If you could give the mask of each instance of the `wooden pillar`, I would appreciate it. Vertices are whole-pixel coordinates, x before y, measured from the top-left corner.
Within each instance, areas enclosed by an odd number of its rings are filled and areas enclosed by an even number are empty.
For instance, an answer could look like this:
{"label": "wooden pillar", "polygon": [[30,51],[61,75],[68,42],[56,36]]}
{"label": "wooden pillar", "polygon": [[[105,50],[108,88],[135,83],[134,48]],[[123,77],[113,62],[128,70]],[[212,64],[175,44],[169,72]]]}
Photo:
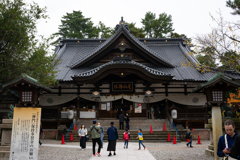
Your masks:
{"label": "wooden pillar", "polygon": [[188,121],[187,119],[185,125],[186,123],[186,129],[188,129]]}
{"label": "wooden pillar", "polygon": [[214,154],[214,160],[218,160],[219,159],[217,155],[218,143],[219,137],[223,135],[222,130],[222,119],[221,110],[220,106],[216,106],[212,107],[212,124],[213,138]]}

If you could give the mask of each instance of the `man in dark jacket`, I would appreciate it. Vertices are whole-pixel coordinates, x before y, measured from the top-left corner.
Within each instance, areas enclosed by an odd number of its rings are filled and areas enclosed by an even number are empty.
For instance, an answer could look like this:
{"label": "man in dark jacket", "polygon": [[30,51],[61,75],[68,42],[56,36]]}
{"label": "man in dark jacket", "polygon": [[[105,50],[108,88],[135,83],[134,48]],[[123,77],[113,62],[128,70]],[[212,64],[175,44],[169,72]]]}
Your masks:
{"label": "man in dark jacket", "polygon": [[238,135],[238,137],[237,135],[234,143],[231,148],[230,152],[230,156],[239,160],[240,160],[240,135]]}
{"label": "man in dark jacket", "polygon": [[129,131],[129,122],[130,120],[127,112],[125,118],[124,116],[126,123],[126,127]]}
{"label": "man in dark jacket", "polygon": [[[225,157],[229,155],[230,153],[230,149],[232,146],[236,138],[236,136],[239,134],[235,131],[235,125],[233,121],[229,119],[224,122],[224,127],[227,134],[224,135],[219,138],[217,154],[220,157]],[[226,138],[226,142],[225,140]]]}
{"label": "man in dark jacket", "polygon": [[119,118],[120,129],[118,130],[124,130],[124,115],[122,113],[119,117]]}
{"label": "man in dark jacket", "polygon": [[119,119],[119,116],[122,112],[122,110],[120,106],[117,108],[117,119]]}
{"label": "man in dark jacket", "polygon": [[108,139],[108,146],[107,151],[109,151],[109,155],[107,156],[112,156],[111,151],[114,151],[114,155],[116,155],[116,141],[118,141],[118,132],[116,127],[114,127],[114,122],[112,122],[110,123],[111,127],[109,127],[107,131]]}

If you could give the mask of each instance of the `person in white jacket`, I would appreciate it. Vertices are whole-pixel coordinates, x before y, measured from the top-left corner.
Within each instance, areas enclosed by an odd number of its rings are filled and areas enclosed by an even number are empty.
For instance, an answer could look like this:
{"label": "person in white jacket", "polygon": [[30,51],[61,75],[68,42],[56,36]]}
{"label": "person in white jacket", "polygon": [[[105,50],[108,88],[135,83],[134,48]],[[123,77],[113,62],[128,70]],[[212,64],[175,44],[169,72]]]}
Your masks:
{"label": "person in white jacket", "polygon": [[86,147],[86,137],[84,136],[86,136],[88,132],[87,133],[87,129],[86,129],[84,124],[82,124],[78,132],[80,139],[80,146],[82,149],[83,151]]}

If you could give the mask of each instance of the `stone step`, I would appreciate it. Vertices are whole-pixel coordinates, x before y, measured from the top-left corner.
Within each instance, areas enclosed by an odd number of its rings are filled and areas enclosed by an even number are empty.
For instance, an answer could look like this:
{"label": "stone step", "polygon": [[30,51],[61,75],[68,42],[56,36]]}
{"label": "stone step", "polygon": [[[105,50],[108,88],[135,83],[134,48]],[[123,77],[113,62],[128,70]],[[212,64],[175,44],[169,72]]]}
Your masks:
{"label": "stone step", "polygon": [[208,145],[208,149],[210,150],[214,150],[214,146],[212,145]]}
{"label": "stone step", "polygon": [[0,151],[10,151],[10,146],[0,146]]}
{"label": "stone step", "polygon": [[214,151],[212,150],[206,149],[205,151],[205,155],[212,156],[214,156]]}

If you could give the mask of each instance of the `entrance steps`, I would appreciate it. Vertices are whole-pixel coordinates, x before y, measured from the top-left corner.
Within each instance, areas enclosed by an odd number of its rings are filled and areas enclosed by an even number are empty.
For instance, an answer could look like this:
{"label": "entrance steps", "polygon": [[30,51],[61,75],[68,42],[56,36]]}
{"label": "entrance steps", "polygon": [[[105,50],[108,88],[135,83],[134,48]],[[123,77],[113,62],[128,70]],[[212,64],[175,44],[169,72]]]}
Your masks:
{"label": "entrance steps", "polygon": [[[171,126],[169,122],[165,119],[155,119],[131,118],[129,123],[130,127],[130,130],[135,130],[142,129],[143,131],[148,130],[146,131],[150,131],[151,124],[153,130],[159,130],[159,131],[163,129],[163,126],[165,122],[166,129],[169,130],[171,129]],[[114,126],[118,129],[119,129],[119,120],[117,119],[100,119],[96,121],[98,122],[96,123],[100,122],[102,127],[103,127],[105,131],[109,126],[110,128],[110,122],[114,122]],[[82,123],[83,124],[84,124],[86,128],[91,128],[89,127],[93,124],[92,121],[94,120],[88,120],[80,119],[77,121],[77,125],[79,129]],[[126,124],[124,121],[124,128],[126,128]]]}
{"label": "entrance steps", "polygon": [[[136,138],[138,133],[138,129],[142,128],[142,132],[144,136],[144,141],[149,142],[166,142],[168,137],[168,132],[170,135],[171,140],[173,140],[173,136],[175,135],[177,141],[177,143],[180,137],[178,137],[175,130],[171,130],[171,126],[169,122],[165,119],[157,119],[135,118],[131,118],[130,123],[130,128],[129,133],[130,131],[131,136],[130,140],[133,142],[137,142],[138,141]],[[110,127],[110,122],[114,122],[114,126],[118,129],[119,140],[121,141],[123,140],[123,136],[124,130],[119,130],[119,120],[117,119],[99,119],[98,121],[97,119],[97,124],[99,121],[104,129],[104,141],[107,141],[108,137],[106,133],[108,128]],[[88,133],[93,120],[79,119],[77,122],[77,128],[79,129],[81,125],[82,124],[86,125],[84,126],[88,129]],[[73,133],[73,137],[74,141],[79,141],[78,131],[72,131]],[[67,137],[67,142],[70,142],[71,133],[70,131]],[[163,131],[162,132],[164,123],[166,127],[167,131]],[[153,133],[151,135],[150,132],[150,128],[152,124]],[[91,138],[90,136],[90,140],[91,142]]]}

